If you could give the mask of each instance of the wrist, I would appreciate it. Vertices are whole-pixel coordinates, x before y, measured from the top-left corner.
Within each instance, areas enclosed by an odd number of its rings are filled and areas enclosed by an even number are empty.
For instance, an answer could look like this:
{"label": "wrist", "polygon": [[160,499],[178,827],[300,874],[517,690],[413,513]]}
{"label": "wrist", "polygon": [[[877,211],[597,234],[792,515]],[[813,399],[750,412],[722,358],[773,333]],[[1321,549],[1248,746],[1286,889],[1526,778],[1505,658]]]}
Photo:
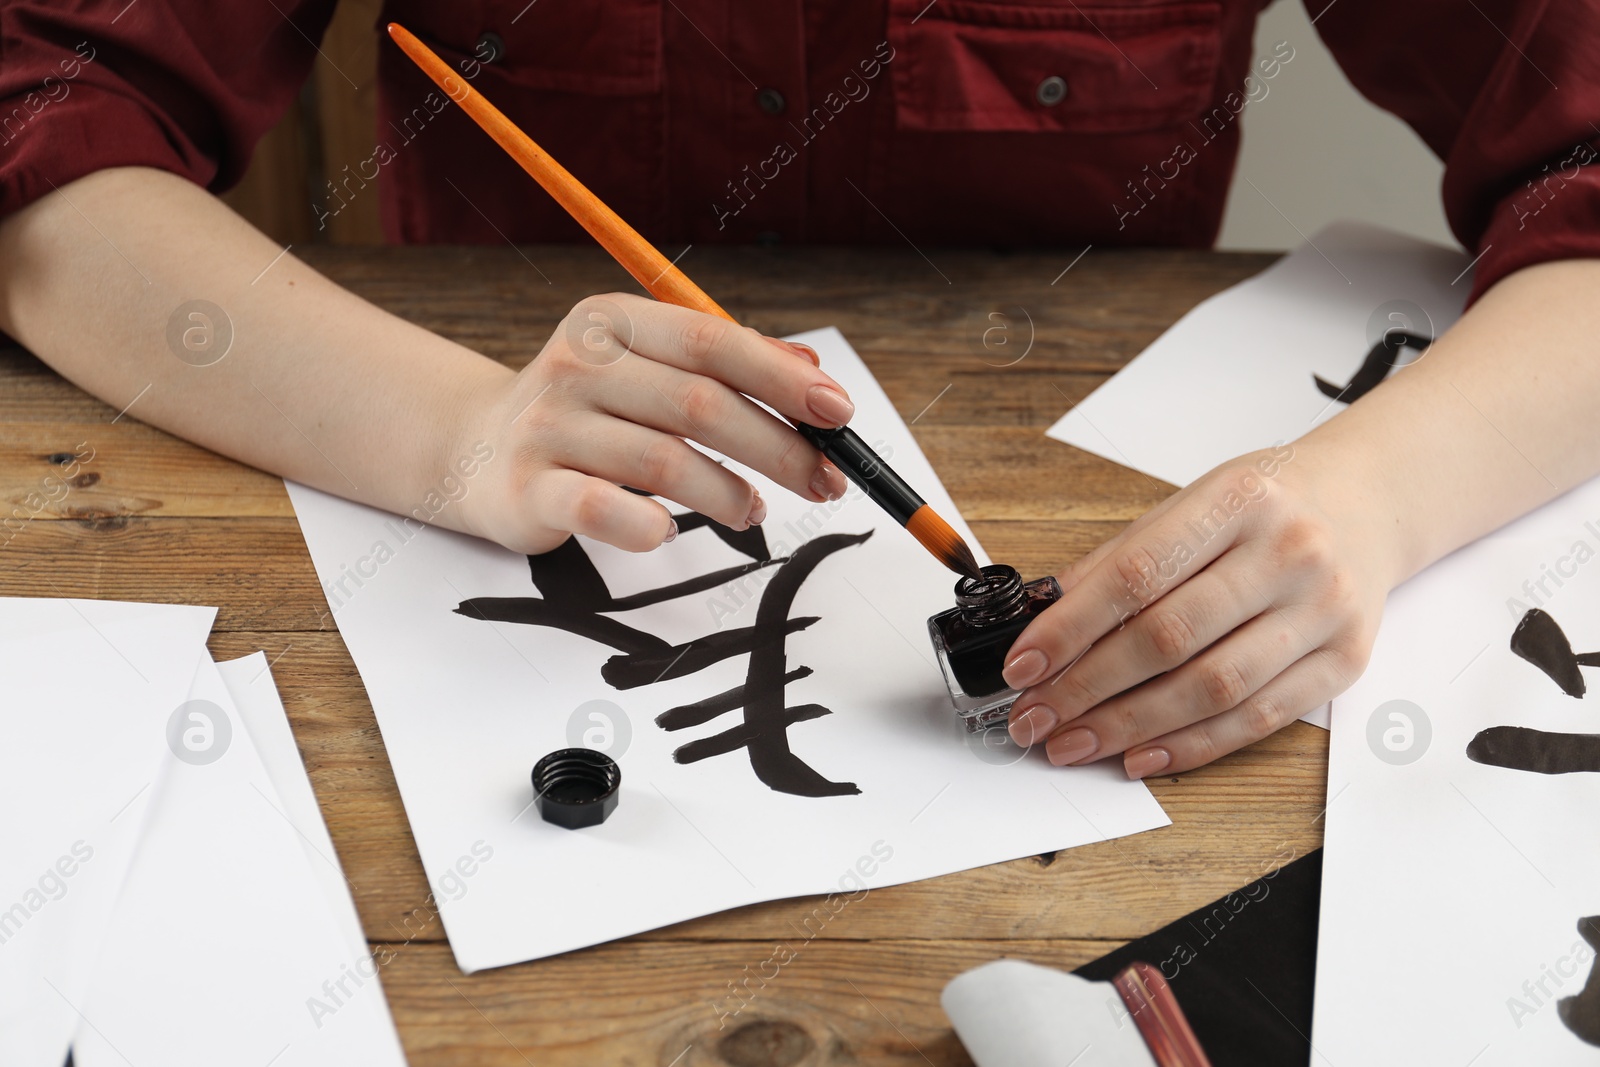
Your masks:
{"label": "wrist", "polygon": [[483,470],[505,461],[502,442],[509,417],[500,411],[517,373],[490,359],[483,357],[479,366],[472,367],[472,373],[457,379],[446,402],[439,409],[440,424],[436,436],[433,481],[425,491],[434,494],[433,505],[430,523],[475,536],[492,538],[493,524],[487,513],[494,495],[492,479]]}
{"label": "wrist", "polygon": [[1374,436],[1357,434],[1321,434],[1321,427],[1287,446],[1294,453],[1283,465],[1283,474],[1343,535],[1368,580],[1387,592],[1426,565],[1425,523],[1410,509],[1410,501],[1391,473],[1381,448],[1373,448]]}

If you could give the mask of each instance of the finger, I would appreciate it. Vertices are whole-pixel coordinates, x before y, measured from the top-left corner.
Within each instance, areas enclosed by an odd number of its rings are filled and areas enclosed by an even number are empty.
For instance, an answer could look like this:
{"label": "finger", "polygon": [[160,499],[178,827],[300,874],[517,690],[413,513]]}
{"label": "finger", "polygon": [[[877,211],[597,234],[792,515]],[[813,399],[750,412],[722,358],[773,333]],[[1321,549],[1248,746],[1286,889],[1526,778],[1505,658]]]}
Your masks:
{"label": "finger", "polygon": [[687,372],[638,356],[628,356],[617,365],[627,373],[594,395],[591,402],[618,419],[649,426],[700,443],[759,472],[793,492],[815,501],[837,499],[849,488],[843,474],[798,433],[739,392],[707,376]]}
{"label": "finger", "polygon": [[[1030,718],[1036,730],[1052,715],[1057,723],[1067,723],[1104,702],[1148,680],[1173,671],[1262,612],[1270,603],[1261,599],[1258,585],[1241,579],[1253,562],[1246,551],[1237,551],[1212,564],[1115,631],[1101,638],[1070,666],[1019,695],[1015,707],[1042,709]],[[1223,707],[1231,707],[1246,694],[1240,694]]]}
{"label": "finger", "polygon": [[541,519],[529,522],[529,539],[548,538],[555,533],[554,547],[570,533],[581,534],[628,551],[649,551],[677,537],[677,525],[666,508],[657,501],[632,493],[611,482],[568,469],[548,469],[529,481],[526,491],[525,512]]}
{"label": "finger", "polygon": [[812,347],[804,343],[784,341],[779,342],[787,345],[799,355],[811,362],[813,366],[820,367],[820,356]]}
{"label": "finger", "polygon": [[805,344],[772,337],[763,334],[751,327],[742,327],[751,334],[764,342],[776,345],[784,351],[798,356],[809,361],[814,366],[820,366],[820,358],[814,349]]}
{"label": "finger", "polygon": [[1100,704],[1062,726],[1056,733],[1075,735],[1054,744],[1046,740],[1046,753],[1063,762],[1085,762],[1146,747],[1152,740],[1239,706],[1320,644],[1321,636],[1314,642],[1302,635],[1303,618],[1298,626],[1287,611],[1272,610],[1257,617],[1184,666]]}
{"label": "finger", "polygon": [[1163,773],[1177,773],[1201,766],[1267,736],[1344,691],[1359,672],[1350,670],[1342,653],[1326,646],[1306,655],[1235,708],[1135,747],[1125,754],[1124,767],[1130,778],[1141,778]]}
{"label": "finger", "polygon": [[[841,386],[810,362],[786,357],[776,346],[729,321],[718,317],[625,294],[612,294],[600,299],[611,303],[626,316],[626,322],[611,322],[607,329],[626,331],[630,348],[654,360],[715,379],[773,408],[786,418],[824,427],[842,426],[854,415],[854,406]],[[583,317],[586,304],[580,304],[572,314]]]}
{"label": "finger", "polygon": [[1115,551],[1132,536],[1136,536],[1167,511],[1185,495],[1180,491],[1169,496],[1129,524],[1116,534],[1104,541],[1060,572],[1058,579],[1064,590],[1076,584],[1095,566],[1109,554]]}
{"label": "finger", "polygon": [[1232,547],[1238,538],[1241,524],[1228,522],[1204,539],[1193,539],[1191,529],[1196,517],[1206,514],[1198,508],[1174,506],[1088,568],[1081,578],[1024,630],[1010,649],[1002,675],[1010,687],[1025,690],[1072,663],[1099,638],[1118,627]]}
{"label": "finger", "polygon": [[741,530],[765,517],[765,506],[756,490],[743,478],[685,442],[682,438],[621,419],[586,411],[570,416],[557,460],[567,466],[594,476],[663,496],[731,528]]}

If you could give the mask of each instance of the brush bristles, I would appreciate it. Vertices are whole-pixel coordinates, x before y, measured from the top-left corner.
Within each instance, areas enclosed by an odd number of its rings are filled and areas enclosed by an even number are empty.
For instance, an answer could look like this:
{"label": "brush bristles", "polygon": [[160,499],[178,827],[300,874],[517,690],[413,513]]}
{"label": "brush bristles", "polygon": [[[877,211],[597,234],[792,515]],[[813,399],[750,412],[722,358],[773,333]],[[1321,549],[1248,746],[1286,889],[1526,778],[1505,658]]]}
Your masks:
{"label": "brush bristles", "polygon": [[924,504],[906,522],[906,529],[942,563],[953,571],[964,576],[975,578],[980,577],[980,569],[970,548],[961,536],[928,505]]}

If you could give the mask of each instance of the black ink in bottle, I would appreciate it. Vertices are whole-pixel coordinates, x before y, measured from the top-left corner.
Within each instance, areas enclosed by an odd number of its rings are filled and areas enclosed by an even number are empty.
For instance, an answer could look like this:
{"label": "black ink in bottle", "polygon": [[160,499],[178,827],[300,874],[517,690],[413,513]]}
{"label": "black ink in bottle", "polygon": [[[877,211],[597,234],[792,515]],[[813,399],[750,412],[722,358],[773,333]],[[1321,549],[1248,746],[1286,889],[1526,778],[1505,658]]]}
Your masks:
{"label": "black ink in bottle", "polygon": [[954,705],[969,730],[975,732],[1004,720],[1019,691],[1007,688],[1001,673],[1011,644],[1034,617],[1062,596],[1057,579],[1048,576],[1025,584],[1017,570],[1004,564],[983,567],[979,578],[962,578],[955,586],[956,606],[928,619],[930,635]]}

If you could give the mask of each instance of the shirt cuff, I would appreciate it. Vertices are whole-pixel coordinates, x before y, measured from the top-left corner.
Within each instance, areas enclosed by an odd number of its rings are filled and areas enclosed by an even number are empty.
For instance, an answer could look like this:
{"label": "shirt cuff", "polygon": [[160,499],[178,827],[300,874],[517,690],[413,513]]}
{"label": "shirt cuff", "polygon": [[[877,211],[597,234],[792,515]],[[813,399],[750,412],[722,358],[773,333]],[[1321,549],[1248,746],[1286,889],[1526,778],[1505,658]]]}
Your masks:
{"label": "shirt cuff", "polygon": [[1575,258],[1600,258],[1600,164],[1600,149],[1581,142],[1544,167],[1538,175],[1499,200],[1476,247],[1479,254],[1469,306],[1498,281],[1518,270],[1543,262]]}
{"label": "shirt cuff", "polygon": [[80,177],[108,167],[145,166],[170,171],[205,187],[216,177],[216,162],[195,152],[180,149],[177,144],[187,142],[170,131],[141,103],[101,88],[80,84],[65,98],[55,102],[33,93],[32,106],[46,102],[33,113],[27,96],[13,96],[0,101],[0,217],[7,216]]}

